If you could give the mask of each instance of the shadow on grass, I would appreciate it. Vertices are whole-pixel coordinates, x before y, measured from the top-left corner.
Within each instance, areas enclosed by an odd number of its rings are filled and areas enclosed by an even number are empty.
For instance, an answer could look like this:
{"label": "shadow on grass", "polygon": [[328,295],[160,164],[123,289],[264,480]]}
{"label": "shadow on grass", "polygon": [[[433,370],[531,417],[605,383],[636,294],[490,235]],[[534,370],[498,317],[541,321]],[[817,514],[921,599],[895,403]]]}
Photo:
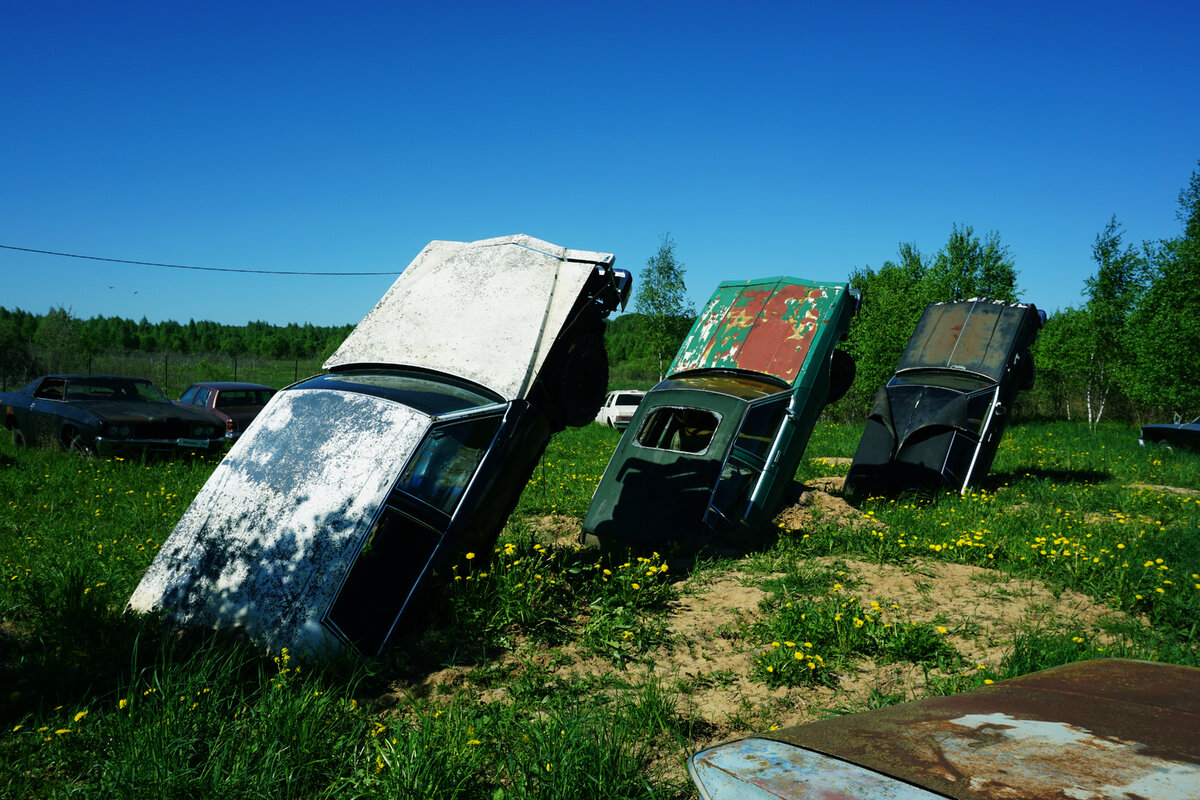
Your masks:
{"label": "shadow on grass", "polygon": [[1041,481],[1059,484],[1069,484],[1078,483],[1091,484],[1108,482],[1114,479],[1112,473],[1091,469],[1053,469],[1029,468],[1020,470],[991,473],[981,484],[990,492],[1004,485],[1009,485],[1027,480]]}

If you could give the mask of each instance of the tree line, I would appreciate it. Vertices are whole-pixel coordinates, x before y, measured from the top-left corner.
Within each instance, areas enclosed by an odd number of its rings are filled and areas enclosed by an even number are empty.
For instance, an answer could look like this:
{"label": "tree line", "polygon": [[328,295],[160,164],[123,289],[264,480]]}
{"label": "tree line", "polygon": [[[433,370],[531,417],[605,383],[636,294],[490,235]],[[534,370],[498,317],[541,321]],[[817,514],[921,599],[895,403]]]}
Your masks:
{"label": "tree line", "polygon": [[[1181,233],[1169,239],[1130,244],[1115,215],[1097,235],[1091,249],[1096,272],[1086,280],[1082,304],[1051,312],[1033,350],[1038,385],[1019,396],[1018,417],[1082,419],[1092,424],[1111,418],[1138,421],[1175,413],[1191,417],[1200,412],[1200,280],[1200,171],[1194,171],[1178,198]],[[985,297],[1014,303],[1020,296],[1014,258],[995,230],[980,237],[970,225],[954,225],[945,245],[931,256],[921,252],[916,243],[900,243],[896,259],[851,271],[850,284],[865,295],[843,347],[856,359],[857,376],[849,393],[828,410],[835,419],[862,420],[876,392],[891,375],[927,303]],[[325,358],[337,348],[354,326],[274,325],[254,321],[241,326],[202,321],[152,323],[113,317],[75,318],[68,309],[56,308],[43,315],[0,307],[0,369],[8,383],[47,372],[82,370],[92,356],[106,352],[198,353],[278,359]],[[606,336],[612,380],[623,388],[646,388],[661,376],[696,317],[686,297],[684,264],[677,258],[675,241],[667,234],[637,277],[636,312],[611,319]]]}

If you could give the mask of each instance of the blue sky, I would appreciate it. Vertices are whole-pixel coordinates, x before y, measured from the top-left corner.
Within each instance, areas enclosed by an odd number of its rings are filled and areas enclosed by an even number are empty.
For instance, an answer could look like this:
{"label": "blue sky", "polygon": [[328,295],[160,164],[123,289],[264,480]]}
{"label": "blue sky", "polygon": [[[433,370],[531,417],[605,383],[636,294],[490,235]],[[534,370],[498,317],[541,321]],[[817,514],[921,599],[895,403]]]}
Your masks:
{"label": "blue sky", "polygon": [[[930,256],[944,245],[954,223],[998,233],[1016,260],[1022,298],[1050,310],[1079,303],[1095,236],[1115,213],[1131,243],[1177,235],[1177,197],[1200,160],[1200,106],[1194,45],[1200,10],[1195,3],[571,3],[75,2],[0,0],[0,80],[6,121],[0,127],[0,244],[120,259],[259,270],[400,272],[429,239],[471,240],[522,232],[569,247],[607,251],[636,273],[668,231],[676,241],[691,296],[699,306],[719,281],[783,274],[840,282],[856,267],[881,265],[909,240]],[[154,268],[0,250],[0,306],[39,312],[63,305],[79,316],[346,324],[357,322],[390,285],[392,277],[263,276]]]}

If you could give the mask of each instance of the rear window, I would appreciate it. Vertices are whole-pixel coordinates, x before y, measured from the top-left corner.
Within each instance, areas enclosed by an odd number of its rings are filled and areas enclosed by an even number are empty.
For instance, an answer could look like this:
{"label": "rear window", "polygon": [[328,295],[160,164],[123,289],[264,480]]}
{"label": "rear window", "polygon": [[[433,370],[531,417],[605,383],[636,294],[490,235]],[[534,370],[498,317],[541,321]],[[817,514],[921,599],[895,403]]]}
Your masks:
{"label": "rear window", "polygon": [[720,418],[712,412],[703,409],[676,407],[663,407],[654,410],[647,416],[638,432],[636,442],[643,447],[691,453],[702,453],[707,449],[720,422]]}
{"label": "rear window", "polygon": [[294,385],[288,389],[323,389],[358,392],[392,400],[431,415],[438,415],[503,402],[503,398],[476,385],[447,376],[408,370],[354,370],[321,375]]}
{"label": "rear window", "polygon": [[621,394],[616,397],[615,404],[617,405],[630,406],[637,406],[640,402],[643,396],[644,395],[628,394]]}
{"label": "rear window", "polygon": [[938,371],[912,370],[897,374],[889,381],[889,385],[903,385],[936,386],[962,391],[971,391],[988,387],[994,385],[994,381],[971,373],[952,371]]}
{"label": "rear window", "polygon": [[262,406],[266,404],[274,392],[269,390],[224,390],[219,393],[215,404],[217,408],[228,408],[250,406]]}

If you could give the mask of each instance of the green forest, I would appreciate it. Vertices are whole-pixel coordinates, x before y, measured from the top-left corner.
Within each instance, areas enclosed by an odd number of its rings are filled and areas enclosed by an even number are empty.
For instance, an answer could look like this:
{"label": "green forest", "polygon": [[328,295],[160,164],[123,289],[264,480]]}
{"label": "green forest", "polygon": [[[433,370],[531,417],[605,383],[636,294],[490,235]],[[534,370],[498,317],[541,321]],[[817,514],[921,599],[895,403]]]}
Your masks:
{"label": "green forest", "polygon": [[[1051,310],[1034,349],[1038,385],[1022,395],[1014,414],[1023,419],[1116,420],[1139,422],[1176,413],[1191,417],[1200,411],[1200,366],[1193,354],[1200,352],[1200,172],[1194,171],[1178,198],[1179,233],[1171,239],[1132,243],[1115,215],[1095,236],[1091,254],[1095,270],[1085,283],[1081,305]],[[0,387],[10,390],[46,372],[117,372],[151,378],[175,395],[193,380],[242,379],[280,385],[316,372],[354,326],[274,325],[258,321],[239,326],[202,321],[152,323],[112,317],[76,318],[69,309],[55,308],[44,314],[0,307]],[[979,297],[1038,303],[1038,298],[1022,298],[1015,259],[996,231],[979,236],[971,226],[954,224],[945,245],[929,256],[913,242],[899,244],[896,260],[852,270],[849,281],[865,298],[843,347],[855,357],[858,373],[850,393],[827,410],[829,418],[846,421],[862,420],[877,389],[889,378],[926,304]],[[659,250],[636,275],[638,313],[623,314],[610,321],[606,335],[611,388],[649,388],[656,380],[692,324],[694,310],[684,302],[683,265],[675,260],[676,242],[666,235]]]}

